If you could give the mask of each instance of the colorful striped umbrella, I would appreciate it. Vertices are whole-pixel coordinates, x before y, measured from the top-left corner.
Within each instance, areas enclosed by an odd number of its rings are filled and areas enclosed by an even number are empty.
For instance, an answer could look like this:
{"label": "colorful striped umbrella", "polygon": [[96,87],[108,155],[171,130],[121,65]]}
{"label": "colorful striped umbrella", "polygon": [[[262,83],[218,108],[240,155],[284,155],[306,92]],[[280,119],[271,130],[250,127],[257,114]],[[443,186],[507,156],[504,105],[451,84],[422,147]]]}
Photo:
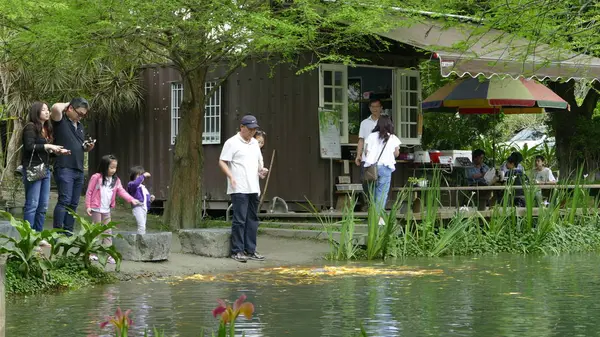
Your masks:
{"label": "colorful striped umbrella", "polygon": [[442,87],[422,102],[423,111],[458,112],[464,114],[475,114],[504,113],[508,114],[523,113],[540,113],[548,111],[570,110],[568,103],[550,89],[534,80],[523,79],[501,78],[494,78],[481,81],[475,78],[469,78],[459,79]]}

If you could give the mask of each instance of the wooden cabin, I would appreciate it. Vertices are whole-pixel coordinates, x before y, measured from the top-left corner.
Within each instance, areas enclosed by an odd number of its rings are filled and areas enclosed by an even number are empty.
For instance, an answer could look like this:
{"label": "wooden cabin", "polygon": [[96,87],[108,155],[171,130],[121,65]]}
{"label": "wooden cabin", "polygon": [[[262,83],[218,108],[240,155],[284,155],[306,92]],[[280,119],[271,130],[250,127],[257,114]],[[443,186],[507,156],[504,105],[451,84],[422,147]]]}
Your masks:
{"label": "wooden cabin", "polygon": [[[556,62],[554,52],[547,55],[553,62],[545,63],[543,50],[526,62],[519,56],[510,55],[522,45],[522,39],[511,39],[509,34],[500,39],[497,31],[491,30],[487,39],[496,39],[492,45],[484,38],[480,39],[467,50],[453,51],[452,47],[470,34],[466,28],[447,28],[430,18],[422,21],[381,35],[394,43],[387,53],[361,53],[369,62],[352,67],[340,64],[323,64],[316,70],[298,75],[295,71],[311,63],[311,55],[304,55],[296,65],[278,65],[272,75],[270,65],[249,60],[246,67],[237,69],[206,102],[203,138],[204,150],[203,191],[207,209],[226,209],[230,198],[226,194],[226,181],[217,164],[223,142],[236,133],[242,116],[249,113],[256,116],[261,127],[267,134],[263,155],[266,163],[270,164],[272,151],[276,150],[266,201],[276,196],[285,200],[291,209],[301,210],[308,200],[319,207],[326,208],[332,204],[336,177],[349,174],[353,183],[359,183],[359,170],[352,162],[360,121],[369,116],[366,96],[382,98],[385,110],[392,118],[406,151],[420,144],[420,127],[419,123],[421,95],[420,75],[416,68],[421,59],[439,60],[443,76],[452,73],[492,76],[496,74],[523,75],[523,71],[539,78],[569,78],[600,77],[600,59],[565,55],[565,61]],[[153,174],[147,186],[162,201],[168,197],[173,147],[179,127],[179,106],[184,89],[177,71],[166,65],[148,65],[143,67],[142,78],[145,89],[143,111],[139,114],[125,114],[114,124],[95,122],[88,130],[97,140],[96,148],[90,155],[90,167],[94,168],[103,154],[111,153],[119,157],[119,177],[126,182],[129,167],[140,164]],[[320,108],[338,109],[343,116],[340,131],[341,159],[331,160],[322,158],[320,153],[318,112]],[[401,186],[412,173],[400,163],[393,177],[392,186]],[[207,92],[216,84],[208,78],[205,84]],[[508,48],[497,48],[505,42]]]}

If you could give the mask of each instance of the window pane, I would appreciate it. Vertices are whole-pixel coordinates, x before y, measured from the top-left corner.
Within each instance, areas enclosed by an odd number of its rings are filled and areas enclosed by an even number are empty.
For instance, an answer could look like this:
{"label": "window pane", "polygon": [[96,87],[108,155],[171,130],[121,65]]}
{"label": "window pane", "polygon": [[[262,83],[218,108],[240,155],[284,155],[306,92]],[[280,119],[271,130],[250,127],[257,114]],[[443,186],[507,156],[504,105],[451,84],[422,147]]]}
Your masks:
{"label": "window pane", "polygon": [[332,85],[332,71],[325,71],[323,72],[324,80],[324,84],[327,85]]}
{"label": "window pane", "polygon": [[324,107],[324,109],[331,110],[333,110],[333,105],[331,104],[325,104]]}
{"label": "window pane", "polygon": [[409,87],[410,90],[417,90],[417,78],[411,76],[409,79],[410,86]]}
{"label": "window pane", "polygon": [[418,106],[418,97],[417,93],[410,93],[409,98],[409,105],[414,107]]}
{"label": "window pane", "polygon": [[418,109],[414,108],[413,108],[411,109],[410,110],[410,122],[415,122],[417,121]]}
{"label": "window pane", "polygon": [[332,88],[324,88],[324,101],[327,102],[333,102],[333,96],[332,98],[333,93],[332,92]]}
{"label": "window pane", "polygon": [[335,88],[335,102],[338,103],[342,103],[342,88]]}
{"label": "window pane", "polygon": [[411,124],[410,127],[410,133],[409,137],[412,138],[418,137],[417,136],[417,125],[415,124]]}
{"label": "window pane", "polygon": [[335,86],[341,86],[342,84],[342,72],[336,71],[335,74]]}

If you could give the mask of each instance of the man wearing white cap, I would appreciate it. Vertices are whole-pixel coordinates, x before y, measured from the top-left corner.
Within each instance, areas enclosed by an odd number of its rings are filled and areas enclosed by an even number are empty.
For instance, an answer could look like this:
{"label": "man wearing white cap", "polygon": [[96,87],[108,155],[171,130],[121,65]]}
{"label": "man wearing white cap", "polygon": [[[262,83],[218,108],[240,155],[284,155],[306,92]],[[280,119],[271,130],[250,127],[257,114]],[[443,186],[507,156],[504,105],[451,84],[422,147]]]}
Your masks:
{"label": "man wearing white cap", "polygon": [[251,115],[246,115],[241,120],[240,131],[225,142],[219,160],[219,166],[228,179],[227,192],[231,197],[233,212],[231,242],[231,258],[239,262],[245,262],[249,259],[254,260],[264,260],[264,257],[256,252],[257,231],[259,222],[257,213],[260,193],[259,177],[264,178],[268,170],[262,167],[263,158],[258,142],[254,137],[256,131],[259,126],[255,117]]}

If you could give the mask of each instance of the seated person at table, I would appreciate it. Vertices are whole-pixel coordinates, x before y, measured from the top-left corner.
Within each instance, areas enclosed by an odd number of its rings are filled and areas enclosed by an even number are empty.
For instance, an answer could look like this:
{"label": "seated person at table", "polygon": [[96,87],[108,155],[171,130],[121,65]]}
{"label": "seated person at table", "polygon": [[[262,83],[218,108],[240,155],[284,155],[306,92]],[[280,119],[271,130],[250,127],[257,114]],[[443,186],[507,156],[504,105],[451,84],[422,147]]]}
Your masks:
{"label": "seated person at table", "polygon": [[[484,175],[489,171],[489,167],[483,162],[485,157],[485,153],[482,149],[477,149],[472,152],[473,167],[468,168],[466,169],[467,183],[470,186],[484,186],[488,185]],[[477,191],[477,195],[478,207],[479,210],[485,210],[491,198],[492,192],[490,191]]]}
{"label": "seated person at table", "polygon": [[[530,175],[531,179],[537,184],[556,184],[557,181],[552,172],[548,167],[545,167],[545,158],[541,155],[537,155],[535,162],[535,167],[532,171]],[[539,206],[543,205],[547,203],[544,199],[544,196],[548,197],[550,193],[550,190],[546,190],[544,191],[540,190],[536,192],[536,201]]]}
{"label": "seated person at table", "polygon": [[556,180],[551,170],[547,167],[545,167],[545,158],[541,155],[537,155],[535,161],[535,167],[532,172],[530,177],[533,179],[536,184],[556,184]]}
{"label": "seated person at table", "polygon": [[467,182],[469,186],[486,185],[488,184],[484,177],[489,168],[484,162],[485,153],[482,149],[477,149],[472,152],[473,167],[467,168],[466,170]]}
{"label": "seated person at table", "polygon": [[[521,186],[525,183],[529,183],[528,177],[524,173],[520,164],[523,158],[521,154],[517,152],[513,152],[507,159],[505,163],[503,164],[502,169],[506,169],[506,177],[507,183],[513,186]],[[524,191],[521,189],[514,189],[513,193],[514,197],[514,206],[521,207],[525,207],[525,202]],[[500,201],[498,202],[502,203],[503,194],[499,194]]]}
{"label": "seated person at table", "polygon": [[510,170],[514,170],[522,174],[526,173],[524,168],[520,163],[524,160],[523,155],[519,152],[512,152],[509,158],[512,158],[516,165],[515,167],[509,168],[507,167],[508,159],[504,162],[500,168],[500,171],[503,172],[505,177],[507,177]]}

